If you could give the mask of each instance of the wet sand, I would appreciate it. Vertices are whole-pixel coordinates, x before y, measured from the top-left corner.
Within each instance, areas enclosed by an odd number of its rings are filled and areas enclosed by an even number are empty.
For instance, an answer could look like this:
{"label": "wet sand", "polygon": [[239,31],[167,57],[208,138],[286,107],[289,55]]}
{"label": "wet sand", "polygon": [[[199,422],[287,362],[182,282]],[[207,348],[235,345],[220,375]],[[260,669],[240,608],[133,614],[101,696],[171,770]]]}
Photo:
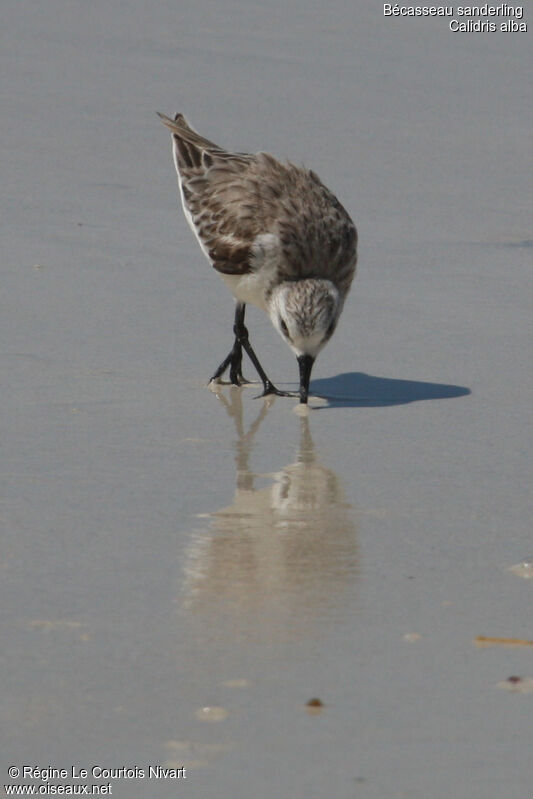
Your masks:
{"label": "wet sand", "polygon": [[[385,18],[377,5],[217,2],[90,4],[20,0],[4,11],[0,64],[4,78],[3,133],[2,448],[0,623],[2,627],[0,784],[15,784],[8,767],[87,768],[86,784],[111,785],[115,797],[257,797],[400,799],[525,799],[531,787],[531,648],[476,645],[476,637],[532,640],[530,569],[508,570],[533,556],[531,536],[531,226],[531,53],[529,33],[452,33],[447,19]],[[183,111],[204,134],[232,150],[272,152],[312,167],[353,215],[360,233],[360,268],[338,330],[316,365],[310,390],[329,399],[298,418],[292,399],[257,400],[257,388],[208,390],[205,382],[231,345],[232,296],[204,259],[181,214],[168,136],[154,111]],[[296,387],[297,364],[265,316],[251,308],[248,321],[253,344],[268,373],[280,387]],[[104,769],[131,768],[137,776],[106,777]],[[150,778],[149,766],[186,771]]]}

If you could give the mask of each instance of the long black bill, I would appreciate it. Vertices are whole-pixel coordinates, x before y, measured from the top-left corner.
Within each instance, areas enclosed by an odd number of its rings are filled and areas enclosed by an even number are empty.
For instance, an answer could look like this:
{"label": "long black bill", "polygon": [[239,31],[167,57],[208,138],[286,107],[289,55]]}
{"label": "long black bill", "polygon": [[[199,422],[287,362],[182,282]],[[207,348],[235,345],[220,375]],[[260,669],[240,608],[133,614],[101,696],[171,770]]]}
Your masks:
{"label": "long black bill", "polygon": [[300,386],[299,390],[300,398],[300,403],[307,404],[308,399],[309,385],[311,373],[314,362],[314,358],[310,355],[306,354],[298,357],[297,359],[299,367],[300,377]]}

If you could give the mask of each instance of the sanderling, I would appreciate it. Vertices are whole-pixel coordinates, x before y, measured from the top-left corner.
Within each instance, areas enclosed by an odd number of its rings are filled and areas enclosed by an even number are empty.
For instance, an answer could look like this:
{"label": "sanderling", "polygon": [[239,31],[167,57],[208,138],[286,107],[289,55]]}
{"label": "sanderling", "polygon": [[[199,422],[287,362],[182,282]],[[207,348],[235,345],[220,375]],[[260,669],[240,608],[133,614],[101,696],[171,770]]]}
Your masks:
{"label": "sanderling", "polygon": [[242,349],[248,354],[263,384],[263,394],[294,395],[277,389],[267,376],[251,346],[244,322],[246,303],[252,303],[267,312],[273,325],[296,355],[299,366],[301,403],[307,403],[311,371],[316,356],[334,332],[355,272],[357,257],[357,231],[347,212],[313,171],[287,163],[283,164],[267,153],[249,154],[227,152],[192,129],[181,113],[174,119],[158,114],[172,133],[174,159],[185,216],[203,251],[233,293],[236,300],[233,348],[210,379],[217,382],[229,366],[230,383],[242,385]]}

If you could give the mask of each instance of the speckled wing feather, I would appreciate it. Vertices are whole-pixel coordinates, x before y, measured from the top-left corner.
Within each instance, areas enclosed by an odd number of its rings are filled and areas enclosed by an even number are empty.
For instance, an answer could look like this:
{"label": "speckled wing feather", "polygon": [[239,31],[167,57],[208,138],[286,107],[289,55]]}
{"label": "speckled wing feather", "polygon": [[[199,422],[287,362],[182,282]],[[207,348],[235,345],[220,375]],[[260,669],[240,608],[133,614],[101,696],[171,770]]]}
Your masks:
{"label": "speckled wing feather", "polygon": [[184,206],[203,249],[219,272],[234,275],[244,275],[258,266],[257,239],[266,234],[276,237],[278,250],[276,254],[278,276],[282,280],[291,280],[319,275],[329,278],[343,290],[347,292],[355,272],[357,235],[350,217],[336,198],[312,171],[289,164],[282,164],[265,152],[254,155],[227,152],[192,129],[180,113],[173,121],[159,114],[173,134],[176,164],[179,174]]}

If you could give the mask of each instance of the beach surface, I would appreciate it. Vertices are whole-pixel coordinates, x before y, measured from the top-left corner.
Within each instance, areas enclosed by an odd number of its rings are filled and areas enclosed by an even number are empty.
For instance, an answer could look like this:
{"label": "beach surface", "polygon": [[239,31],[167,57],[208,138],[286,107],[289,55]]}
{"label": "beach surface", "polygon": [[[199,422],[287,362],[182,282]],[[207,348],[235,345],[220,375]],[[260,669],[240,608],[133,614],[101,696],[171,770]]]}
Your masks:
{"label": "beach surface", "polygon": [[[0,655],[0,784],[105,785],[116,799],[219,799],[288,797],[295,799],[524,799],[531,794],[532,588],[531,306],[532,49],[530,32],[453,32],[448,17],[385,16],[381,4],[343,0],[251,3],[240,0],[198,0],[115,3],[17,0],[3,9],[0,57],[3,80],[2,181],[1,445],[2,449],[0,622],[3,645]],[[297,415],[294,398],[256,399],[260,387],[208,389],[207,380],[232,344],[233,299],[194,241],[180,208],[169,138],[155,112],[183,112],[202,134],[233,151],[266,151],[313,168],[353,216],[360,236],[358,273],[337,331],[315,365],[309,415]],[[251,307],[247,319],[252,343],[269,376],[281,388],[297,388],[297,363],[264,314]],[[66,769],[67,776],[39,777],[23,767]]]}

